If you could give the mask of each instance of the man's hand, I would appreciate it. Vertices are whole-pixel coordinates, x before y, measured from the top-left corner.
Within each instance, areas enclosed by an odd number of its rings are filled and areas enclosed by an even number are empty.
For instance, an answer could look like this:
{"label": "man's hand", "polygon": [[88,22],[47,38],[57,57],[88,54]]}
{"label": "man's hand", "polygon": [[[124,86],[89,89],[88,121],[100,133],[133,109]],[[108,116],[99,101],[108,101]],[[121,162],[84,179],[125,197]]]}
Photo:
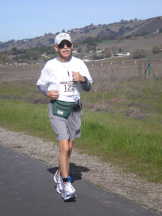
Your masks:
{"label": "man's hand", "polygon": [[72,72],[73,80],[73,81],[78,82],[84,82],[85,80],[85,78],[78,72]]}
{"label": "man's hand", "polygon": [[50,90],[52,91],[48,91],[47,94],[48,97],[55,100],[56,99],[59,97],[59,92],[56,90]]}

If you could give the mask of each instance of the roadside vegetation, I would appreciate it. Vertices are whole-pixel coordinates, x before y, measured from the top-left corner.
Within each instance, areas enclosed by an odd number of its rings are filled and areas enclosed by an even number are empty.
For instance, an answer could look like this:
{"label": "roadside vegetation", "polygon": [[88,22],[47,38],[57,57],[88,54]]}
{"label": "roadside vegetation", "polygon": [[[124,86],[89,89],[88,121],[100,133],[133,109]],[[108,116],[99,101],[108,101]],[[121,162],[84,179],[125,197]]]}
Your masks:
{"label": "roadside vegetation", "polygon": [[[162,79],[155,79],[153,80],[136,80],[121,82],[118,88],[112,88],[111,90],[99,91],[96,92],[95,89],[87,94],[83,94],[84,110],[82,120],[82,137],[77,140],[77,147],[82,152],[98,156],[105,161],[110,161],[115,164],[122,167],[126,171],[130,171],[150,181],[162,183],[162,96]],[[0,126],[13,130],[20,131],[54,141],[55,139],[54,135],[51,129],[47,111],[46,99],[37,91],[35,86],[30,82],[18,82],[3,82],[0,86]]]}

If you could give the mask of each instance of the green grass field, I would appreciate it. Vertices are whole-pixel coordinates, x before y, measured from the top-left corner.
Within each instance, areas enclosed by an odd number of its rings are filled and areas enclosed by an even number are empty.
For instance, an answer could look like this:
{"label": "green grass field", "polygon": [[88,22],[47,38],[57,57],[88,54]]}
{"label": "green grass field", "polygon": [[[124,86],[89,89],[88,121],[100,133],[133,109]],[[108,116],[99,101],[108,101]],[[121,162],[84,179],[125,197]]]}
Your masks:
{"label": "green grass field", "polygon": [[[121,167],[126,171],[130,171],[150,181],[162,183],[162,100],[162,81],[158,80],[159,81],[143,81],[143,84],[139,83],[124,83],[117,89],[115,89],[109,92],[96,93],[94,92],[83,94],[83,100],[87,103],[94,105],[105,104],[105,108],[100,111],[90,109],[85,107],[82,118],[82,137],[77,140],[77,147],[82,152],[98,156],[105,161],[109,161]],[[36,104],[32,103],[33,99],[43,97],[36,91],[35,87],[28,83],[23,83],[23,87],[17,83],[3,83],[0,88],[0,126],[18,131],[24,131],[29,134],[51,140],[54,140],[54,135],[50,127],[50,123],[48,119],[47,108],[46,104]],[[130,110],[131,109],[138,111],[137,113],[128,115]],[[106,107],[109,110],[109,106],[112,106],[110,111],[106,111]]]}

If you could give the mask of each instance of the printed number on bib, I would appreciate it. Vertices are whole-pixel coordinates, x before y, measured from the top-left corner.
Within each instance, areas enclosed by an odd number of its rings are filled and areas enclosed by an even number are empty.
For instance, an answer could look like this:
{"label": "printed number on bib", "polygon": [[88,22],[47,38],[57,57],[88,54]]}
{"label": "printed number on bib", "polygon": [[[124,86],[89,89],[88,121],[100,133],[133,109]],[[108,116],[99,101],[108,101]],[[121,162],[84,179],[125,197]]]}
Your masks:
{"label": "printed number on bib", "polygon": [[73,92],[74,91],[74,87],[73,83],[66,83],[68,84],[64,84],[64,92]]}

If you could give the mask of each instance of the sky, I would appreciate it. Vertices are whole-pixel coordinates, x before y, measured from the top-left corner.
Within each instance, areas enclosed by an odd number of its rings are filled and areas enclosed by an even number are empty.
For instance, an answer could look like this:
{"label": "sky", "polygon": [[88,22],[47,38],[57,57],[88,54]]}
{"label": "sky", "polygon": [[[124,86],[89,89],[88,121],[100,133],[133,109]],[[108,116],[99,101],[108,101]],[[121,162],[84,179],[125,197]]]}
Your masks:
{"label": "sky", "polygon": [[60,32],[64,29],[65,31],[86,26],[92,24],[96,25],[99,24],[108,24],[122,20],[122,19],[127,20],[136,18],[139,19],[145,19],[158,16],[162,16],[162,0],[115,0],[67,0],[38,0],[0,0],[0,41],[5,42],[9,40],[15,40],[28,39],[43,35],[46,33],[53,33]]}

